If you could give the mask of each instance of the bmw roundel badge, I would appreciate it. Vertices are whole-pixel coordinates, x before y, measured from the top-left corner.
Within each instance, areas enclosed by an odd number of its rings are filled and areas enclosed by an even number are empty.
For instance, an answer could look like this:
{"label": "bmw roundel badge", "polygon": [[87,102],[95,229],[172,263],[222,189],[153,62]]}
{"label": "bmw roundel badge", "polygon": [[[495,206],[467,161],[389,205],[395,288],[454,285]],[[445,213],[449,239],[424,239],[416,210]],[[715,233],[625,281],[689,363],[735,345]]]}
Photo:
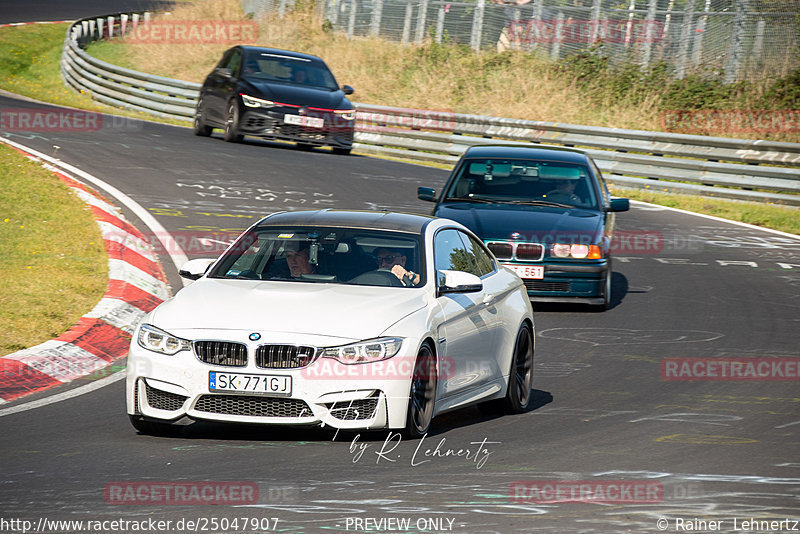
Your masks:
{"label": "bmw roundel badge", "polygon": [[249,335],[249,339],[252,341],[258,341],[261,337],[262,336],[258,333],[252,333]]}

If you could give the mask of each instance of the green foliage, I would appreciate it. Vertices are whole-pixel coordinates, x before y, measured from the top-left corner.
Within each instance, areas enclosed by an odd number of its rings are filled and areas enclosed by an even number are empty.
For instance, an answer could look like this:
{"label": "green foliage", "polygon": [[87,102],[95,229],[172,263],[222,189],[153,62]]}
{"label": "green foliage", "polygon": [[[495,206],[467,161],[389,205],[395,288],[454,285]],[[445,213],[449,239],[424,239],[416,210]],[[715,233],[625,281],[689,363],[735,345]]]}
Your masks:
{"label": "green foliage", "polygon": [[800,109],[800,69],[796,69],[786,76],[775,81],[771,85],[765,92],[763,98],[763,108],[768,109],[776,108],[779,109],[792,109],[796,110]]}
{"label": "green foliage", "polygon": [[731,84],[724,84],[720,75],[704,77],[698,74],[692,74],[681,80],[673,80],[667,86],[662,96],[662,102],[661,109],[681,109],[685,110],[706,109],[722,109],[734,107],[739,104],[740,95],[748,89],[747,81]]}
{"label": "green foliage", "polygon": [[649,100],[654,101],[660,110],[743,109],[800,109],[800,68],[784,77],[773,81],[753,82],[742,81],[730,84],[724,84],[722,72],[710,71],[693,73],[680,80],[673,78],[672,66],[665,62],[657,62],[645,69],[633,60],[612,62],[601,44],[560,59],[555,65],[555,71],[591,98],[600,103],[610,100],[627,102],[633,105]]}
{"label": "green foliage", "polygon": [[640,103],[655,93],[662,91],[669,82],[671,74],[670,66],[664,62],[657,62],[644,69],[632,60],[612,63],[601,42],[583,51],[570,55],[556,62],[555,71],[592,97],[601,101],[609,99],[627,101],[634,105]]}

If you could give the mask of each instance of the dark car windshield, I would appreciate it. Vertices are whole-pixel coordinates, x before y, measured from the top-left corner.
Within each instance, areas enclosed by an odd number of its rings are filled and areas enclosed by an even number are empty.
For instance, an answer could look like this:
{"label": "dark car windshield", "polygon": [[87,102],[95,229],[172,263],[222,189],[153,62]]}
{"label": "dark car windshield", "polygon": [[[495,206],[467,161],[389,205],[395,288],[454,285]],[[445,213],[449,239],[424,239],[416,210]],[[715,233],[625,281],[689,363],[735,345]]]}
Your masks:
{"label": "dark car windshield", "polygon": [[464,160],[446,193],[445,200],[485,201],[526,205],[549,205],[588,208],[596,208],[598,204],[596,189],[589,171],[584,165],[558,162],[522,160],[494,159]]}
{"label": "dark car windshield", "polygon": [[339,88],[333,75],[324,63],[304,58],[264,52],[252,52],[246,55],[242,67],[241,76],[256,81],[262,81],[282,83],[327,89],[333,91]]}
{"label": "dark car windshield", "polygon": [[400,265],[406,271],[422,274],[420,240],[419,235],[373,230],[313,227],[257,227],[243,234],[225,254],[216,268],[209,274],[209,278],[265,280],[346,284],[397,287],[424,286],[424,276],[412,284],[392,272],[394,265]]}

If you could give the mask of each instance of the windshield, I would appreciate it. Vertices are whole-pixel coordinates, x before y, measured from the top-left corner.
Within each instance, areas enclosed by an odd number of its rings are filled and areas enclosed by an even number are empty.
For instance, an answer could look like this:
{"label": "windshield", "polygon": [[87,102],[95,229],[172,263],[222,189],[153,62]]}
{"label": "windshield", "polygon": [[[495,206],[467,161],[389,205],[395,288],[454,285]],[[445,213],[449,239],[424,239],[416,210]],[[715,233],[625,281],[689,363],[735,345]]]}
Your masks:
{"label": "windshield", "polygon": [[502,202],[539,205],[560,205],[572,207],[597,208],[596,190],[587,168],[583,165],[566,163],[525,160],[489,159],[480,160],[465,160],[448,190],[444,200],[454,200]]}
{"label": "windshield", "polygon": [[422,273],[420,240],[418,235],[372,230],[312,227],[257,227],[244,234],[224,255],[217,267],[209,274],[209,278],[262,280],[363,285],[394,287],[412,287],[424,285]]}
{"label": "windshield", "polygon": [[284,55],[261,52],[262,53],[252,53],[246,57],[242,69],[242,76],[257,81],[280,82],[290,84],[327,89],[333,91],[339,88],[333,75],[324,63],[307,59]]}

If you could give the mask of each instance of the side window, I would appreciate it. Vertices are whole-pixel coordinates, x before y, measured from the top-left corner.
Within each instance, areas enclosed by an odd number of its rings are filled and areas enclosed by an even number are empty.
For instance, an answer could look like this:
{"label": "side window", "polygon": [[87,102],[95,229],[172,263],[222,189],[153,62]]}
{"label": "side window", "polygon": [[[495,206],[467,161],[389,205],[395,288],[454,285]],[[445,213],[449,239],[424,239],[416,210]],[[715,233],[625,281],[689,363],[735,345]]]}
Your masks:
{"label": "side window", "polygon": [[592,169],[597,177],[602,197],[602,201],[604,205],[608,205],[610,202],[610,194],[608,190],[607,185],[604,179],[600,170],[599,170],[594,162],[592,162]]}
{"label": "side window", "polygon": [[437,283],[441,286],[444,282],[444,276],[440,271],[447,270],[452,270],[470,272],[474,272],[473,264],[469,254],[466,249],[459,231],[452,229],[446,229],[437,233],[434,242],[434,259],[437,279]]}
{"label": "side window", "polygon": [[239,72],[239,68],[241,64],[242,54],[240,50],[234,50],[225,66],[226,68],[230,69],[233,75],[237,76]]}
{"label": "side window", "polygon": [[492,259],[479,242],[467,234],[460,233],[466,249],[467,253],[470,257],[475,268],[472,272],[478,276],[482,277],[493,272],[495,267]]}
{"label": "side window", "polygon": [[232,55],[235,51],[236,50],[228,50],[223,56],[222,58],[216,66],[218,68],[226,68],[229,62]]}

